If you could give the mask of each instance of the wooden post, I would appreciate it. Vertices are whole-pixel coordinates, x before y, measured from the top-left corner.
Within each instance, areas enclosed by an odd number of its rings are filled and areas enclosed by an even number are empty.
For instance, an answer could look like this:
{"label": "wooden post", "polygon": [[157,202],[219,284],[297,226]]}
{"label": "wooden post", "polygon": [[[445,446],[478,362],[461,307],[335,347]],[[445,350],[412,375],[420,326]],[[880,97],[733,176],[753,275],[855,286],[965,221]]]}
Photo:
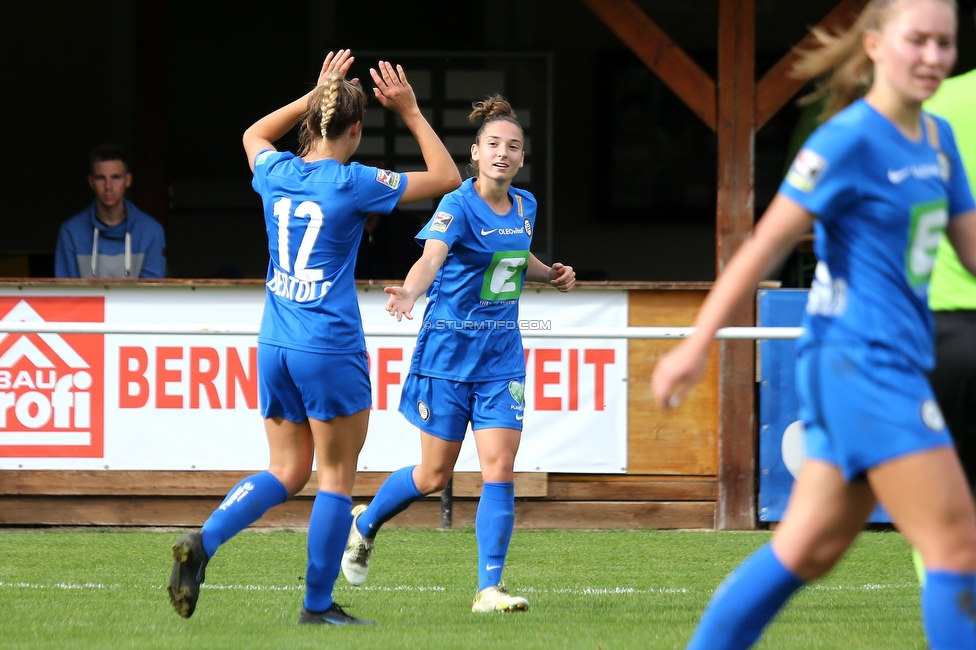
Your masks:
{"label": "wooden post", "polygon": [[[717,96],[718,176],[716,237],[717,269],[720,273],[733,254],[752,230],[754,218],[753,150],[755,129],[755,0],[719,0],[719,30]],[[753,529],[756,523],[755,428],[755,343],[750,340],[720,343],[719,416],[719,463],[716,523],[718,529]],[[754,325],[754,297],[734,317],[732,325]]]}

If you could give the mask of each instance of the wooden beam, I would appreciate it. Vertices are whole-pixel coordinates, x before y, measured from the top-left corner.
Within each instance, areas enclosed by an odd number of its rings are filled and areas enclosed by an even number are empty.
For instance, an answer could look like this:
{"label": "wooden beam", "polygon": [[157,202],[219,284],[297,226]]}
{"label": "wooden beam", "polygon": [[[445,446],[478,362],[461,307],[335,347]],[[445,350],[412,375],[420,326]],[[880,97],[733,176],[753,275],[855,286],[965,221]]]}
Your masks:
{"label": "wooden beam", "polygon": [[[0,495],[33,496],[70,496],[167,497],[224,497],[230,488],[254,472],[230,471],[148,471],[126,470],[17,470],[0,472]],[[514,474],[515,493],[517,497],[547,497],[547,474],[543,472],[518,472]],[[454,474],[453,495],[457,497],[480,497],[483,483],[479,472],[459,472]],[[353,489],[353,497],[372,497],[390,474],[385,472],[357,472]],[[317,479],[314,471],[307,484],[296,496],[314,497],[317,491]],[[439,496],[439,492],[430,496]]]}
{"label": "wooden beam", "polygon": [[716,93],[714,81],[631,0],[582,0],[612,32],[616,35],[712,130],[716,131]]}
{"label": "wooden beam", "polygon": [[[753,147],[755,132],[754,112],[755,70],[755,0],[719,0],[718,84],[717,88],[718,184],[716,233],[717,269],[719,273],[751,231],[754,217]],[[716,524],[719,529],[753,529],[756,524],[755,500],[756,496],[755,463],[756,454],[754,400],[755,368],[755,343],[750,341],[730,341],[720,343],[719,364],[719,461]],[[734,316],[731,325],[750,326],[754,324],[754,298]]]}
{"label": "wooden beam", "polygon": [[[150,497],[29,497],[0,496],[0,526],[150,526],[199,527],[221,502],[221,497],[195,498]],[[644,502],[640,501],[556,502],[534,500],[516,501],[516,529],[665,529],[714,528],[714,501]],[[270,510],[250,528],[284,527],[306,529],[314,499],[304,497],[290,500]],[[386,523],[387,528],[399,526],[436,528],[440,527],[440,502],[434,499],[422,499]],[[453,512],[453,528],[473,526],[478,506],[477,499],[455,500]]]}
{"label": "wooden beam", "polygon": [[[756,130],[760,129],[806,85],[807,81],[793,77],[789,74],[799,57],[798,53],[815,47],[818,41],[809,33],[776,63],[762,78],[756,86],[755,111]],[[829,32],[842,32],[852,25],[868,0],[841,0],[816,27]]]}

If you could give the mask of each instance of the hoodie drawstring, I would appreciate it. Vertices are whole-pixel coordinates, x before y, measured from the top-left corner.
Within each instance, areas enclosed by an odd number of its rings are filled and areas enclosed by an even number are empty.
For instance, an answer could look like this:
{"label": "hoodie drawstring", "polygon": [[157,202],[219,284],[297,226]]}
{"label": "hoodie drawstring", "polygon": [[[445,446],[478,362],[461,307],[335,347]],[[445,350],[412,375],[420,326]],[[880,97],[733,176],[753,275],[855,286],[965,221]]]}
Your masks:
{"label": "hoodie drawstring", "polygon": [[92,277],[96,277],[97,264],[99,231],[98,228],[94,228],[93,243],[91,257],[90,268],[91,266]]}
{"label": "hoodie drawstring", "polygon": [[125,275],[127,278],[130,274],[131,264],[131,233],[127,231],[125,235],[124,269]]}
{"label": "hoodie drawstring", "polygon": [[[129,278],[131,270],[131,233],[127,231],[125,235],[124,268],[125,276]],[[94,228],[93,242],[90,265],[92,274],[92,277],[96,277],[97,267],[99,228]]]}

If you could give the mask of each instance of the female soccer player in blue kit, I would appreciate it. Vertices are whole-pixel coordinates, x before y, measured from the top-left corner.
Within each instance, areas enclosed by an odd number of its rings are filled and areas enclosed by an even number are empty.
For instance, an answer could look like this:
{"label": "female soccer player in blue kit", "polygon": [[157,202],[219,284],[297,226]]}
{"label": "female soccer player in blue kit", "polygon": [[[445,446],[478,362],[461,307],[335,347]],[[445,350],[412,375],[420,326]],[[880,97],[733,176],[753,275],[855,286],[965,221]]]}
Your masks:
{"label": "female soccer player in blue kit", "polygon": [[[244,132],[243,143],[253,174],[252,186],[263,198],[270,255],[265,308],[258,340],[259,394],[270,451],[269,470],[249,477],[235,486],[199,532],[183,534],[173,548],[175,562],[169,585],[170,599],[180,616],[193,615],[207,564],[221,544],[306,485],[315,455],[319,488],[309,522],[306,592],[299,624],[369,624],[345,613],[331,598],[351,520],[351,495],[357,460],[366,435],[371,396],[363,331],[353,275],[357,251],[367,212],[389,213],[395,205],[443,195],[460,185],[460,176],[449,153],[422,115],[401,67],[382,61],[370,73],[376,85],[373,93],[382,106],[399,115],[419,143],[428,171],[401,174],[348,162],[360,143],[366,96],[358,81],[343,78],[354,60],[348,49],[326,56],[315,90],[258,121]],[[276,151],[272,144],[300,122],[299,154]]]}
{"label": "female soccer player in blue kit", "polygon": [[475,104],[470,120],[484,118],[471,149],[471,165],[476,175],[442,200],[431,220],[417,236],[424,244],[423,256],[413,265],[402,287],[388,287],[387,311],[398,319],[411,318],[415,301],[426,293],[428,302],[409,373],[402,390],[399,411],[421,430],[422,463],[397,470],[384,483],[369,506],[357,506],[341,568],[348,581],[357,586],[366,581],[373,541],[380,526],[417,499],[444,488],[451,477],[469,421],[474,432],[484,484],[475,523],[479,551],[478,588],[472,608],[473,612],[522,611],[528,608],[528,600],[508,593],[500,581],[514,524],[513,466],[522,431],[525,358],[518,322],[518,300],[525,280],[548,283],[565,293],[576,284],[573,268],[557,263],[549,268],[529,252],[536,215],[536,199],[528,192],[510,186],[524,159],[524,134],[509,103],[497,95]]}
{"label": "female soccer player in blue kit", "polygon": [[902,533],[921,552],[927,571],[921,602],[924,629],[931,649],[976,648],[976,513],[961,466],[925,375],[933,362],[933,320],[926,303],[928,281],[941,233],[944,229],[966,268],[976,270],[976,209],[948,123],[922,112],[922,102],[932,95],[955,63],[956,7],[952,0],[871,0],[850,32],[838,37],[821,36],[822,47],[805,55],[797,70],[808,78],[822,78],[829,108],[842,109],[809,138],[763,218],[718,279],[695,320],[695,332],[661,360],[653,373],[652,392],[661,408],[674,407],[702,375],[712,337],[770,269],[774,268],[813,225],[818,263],[807,306],[802,339],[798,340],[797,387],[806,434],[806,460],[794,485],[787,511],[773,538],[732,573],[712,597],[688,648],[747,649],[798,587],[830,571],[856,537],[878,501]]}

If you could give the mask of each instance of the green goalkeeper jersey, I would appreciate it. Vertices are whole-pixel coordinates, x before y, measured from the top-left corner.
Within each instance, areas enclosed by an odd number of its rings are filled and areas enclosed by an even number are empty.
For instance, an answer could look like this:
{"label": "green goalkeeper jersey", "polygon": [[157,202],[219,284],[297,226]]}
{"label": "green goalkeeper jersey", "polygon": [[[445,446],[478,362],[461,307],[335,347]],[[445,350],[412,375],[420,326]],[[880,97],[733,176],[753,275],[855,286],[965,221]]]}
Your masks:
{"label": "green goalkeeper jersey", "polygon": [[[925,109],[946,119],[952,127],[960,154],[967,173],[970,186],[976,189],[976,112],[973,101],[976,96],[976,69],[965,74],[948,79],[943,82],[936,95],[925,104]],[[929,304],[932,311],[976,310],[976,278],[964,268],[947,238],[943,237],[937,250],[936,261],[929,288]]]}

